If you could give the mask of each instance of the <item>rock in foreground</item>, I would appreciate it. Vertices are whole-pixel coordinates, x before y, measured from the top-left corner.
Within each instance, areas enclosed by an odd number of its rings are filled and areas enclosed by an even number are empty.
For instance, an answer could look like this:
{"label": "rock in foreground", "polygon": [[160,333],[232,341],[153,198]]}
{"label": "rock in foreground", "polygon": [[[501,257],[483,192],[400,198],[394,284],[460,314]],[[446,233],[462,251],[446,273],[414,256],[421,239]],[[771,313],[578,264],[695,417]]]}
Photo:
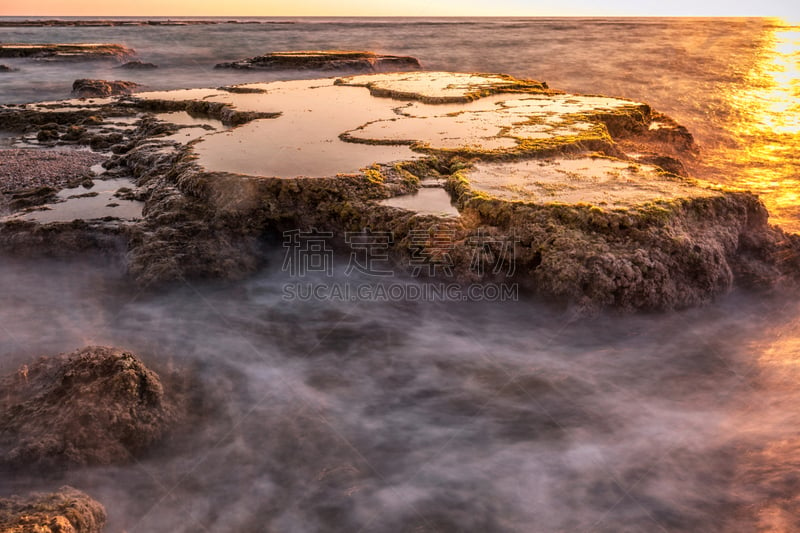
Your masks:
{"label": "rock in foreground", "polygon": [[60,44],[42,43],[9,43],[0,45],[0,57],[15,58],[31,58],[40,60],[55,61],[108,60],[122,61],[135,55],[135,51],[123,45],[117,44],[73,43]]}
{"label": "rock in foreground", "polygon": [[13,467],[39,466],[44,467],[124,463],[161,438],[175,414],[174,404],[166,397],[159,377],[147,368],[131,353],[111,348],[93,346],[69,354],[42,358],[29,366],[24,364],[15,374],[0,378],[0,463]]}
{"label": "rock in foreground", "polygon": [[214,68],[227,68],[270,71],[285,70],[344,71],[367,72],[402,71],[417,70],[421,68],[419,62],[416,58],[405,56],[384,55],[363,51],[294,51],[290,52],[276,52],[237,61],[217,64]]}
{"label": "rock in foreground", "polygon": [[135,91],[140,85],[134,82],[117,80],[113,81],[88,79],[79,79],[74,81],[72,91],[75,96],[84,98],[102,97],[106,97],[114,95],[128,95]]}
{"label": "rock in foreground", "polygon": [[100,533],[106,521],[106,513],[104,507],[84,493],[66,485],[57,492],[46,494],[32,494],[26,497],[14,497],[7,499],[0,499],[0,532],[5,533]]}

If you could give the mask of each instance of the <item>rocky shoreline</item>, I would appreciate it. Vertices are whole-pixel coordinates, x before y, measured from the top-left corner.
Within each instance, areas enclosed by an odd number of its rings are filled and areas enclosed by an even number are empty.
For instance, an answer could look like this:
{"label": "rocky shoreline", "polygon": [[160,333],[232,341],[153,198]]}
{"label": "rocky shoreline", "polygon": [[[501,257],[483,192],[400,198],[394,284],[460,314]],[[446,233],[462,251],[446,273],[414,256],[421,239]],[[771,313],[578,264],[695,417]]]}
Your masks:
{"label": "rocky shoreline", "polygon": [[[745,192],[703,185],[685,176],[687,162],[696,157],[690,132],[643,103],[611,98],[563,94],[539,82],[498,75],[419,72],[153,93],[90,102],[78,101],[1,108],[0,127],[39,135],[48,123],[58,124],[57,135],[47,142],[88,144],[109,154],[104,166],[109,177],[127,175],[136,183],[134,194],[145,202],[141,221],[85,220],[45,225],[9,219],[0,226],[0,246],[8,253],[64,255],[75,242],[92,243],[112,254],[124,249],[130,275],[143,285],[196,277],[237,279],[262,267],[269,244],[292,232],[330,231],[334,248],[346,249],[345,235],[368,231],[392,235],[388,254],[396,270],[432,279],[444,272],[456,283],[513,282],[542,298],[569,303],[583,309],[666,310],[703,304],[739,285],[761,289],[795,284],[800,263],[800,239],[768,224],[767,213],[758,198]],[[458,216],[413,208],[420,189],[435,192],[457,208]],[[105,131],[88,131],[73,140],[63,133],[95,116]],[[407,199],[401,208],[392,206],[392,198]]]}

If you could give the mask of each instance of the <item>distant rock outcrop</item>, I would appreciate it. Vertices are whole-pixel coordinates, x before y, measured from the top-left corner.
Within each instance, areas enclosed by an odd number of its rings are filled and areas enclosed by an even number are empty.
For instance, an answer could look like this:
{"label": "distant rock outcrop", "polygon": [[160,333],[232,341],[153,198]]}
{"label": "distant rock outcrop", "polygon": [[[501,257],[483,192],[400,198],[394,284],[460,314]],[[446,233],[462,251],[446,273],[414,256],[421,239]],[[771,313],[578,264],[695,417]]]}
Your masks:
{"label": "distant rock outcrop", "polygon": [[148,70],[157,69],[158,65],[152,63],[136,60],[127,62],[115,68],[121,69],[136,70]]}
{"label": "distant rock outcrop", "polygon": [[0,378],[0,464],[9,467],[65,467],[73,465],[109,464],[124,463],[159,439],[176,416],[175,404],[165,394],[160,378],[131,353],[112,348],[91,346],[67,355],[41,358],[30,365],[24,365],[14,374]]}
{"label": "distant rock outcrop", "polygon": [[118,44],[74,43],[57,44],[49,43],[9,43],[0,45],[0,57],[25,58],[32,58],[41,60],[56,61],[107,60],[123,61],[135,55],[135,51],[128,47]]}
{"label": "distant rock outcrop", "polygon": [[106,97],[116,95],[125,95],[130,94],[136,90],[140,85],[134,82],[117,80],[113,81],[86,79],[79,79],[74,81],[72,91],[77,97]]}
{"label": "distant rock outcrop", "polygon": [[417,70],[421,69],[419,61],[415,57],[405,56],[384,55],[365,51],[294,51],[292,52],[276,52],[237,61],[217,64],[214,68],[227,68],[257,70],[299,70],[332,71],[336,70],[362,72],[403,71]]}
{"label": "distant rock outcrop", "polygon": [[295,24],[295,21],[275,21],[246,19],[242,20],[188,20],[184,19],[178,20],[150,20],[146,19],[138,20],[127,19],[123,20],[115,19],[90,19],[86,20],[74,19],[43,19],[9,20],[0,20],[0,27],[111,27],[123,26],[127,27],[138,26],[181,26],[212,25],[233,25],[237,24],[246,25],[288,25]]}
{"label": "distant rock outcrop", "polygon": [[4,533],[100,533],[106,521],[106,512],[103,505],[82,492],[68,486],[64,486],[56,492],[47,494],[36,493],[23,497],[15,496],[8,499],[0,499],[0,530]]}

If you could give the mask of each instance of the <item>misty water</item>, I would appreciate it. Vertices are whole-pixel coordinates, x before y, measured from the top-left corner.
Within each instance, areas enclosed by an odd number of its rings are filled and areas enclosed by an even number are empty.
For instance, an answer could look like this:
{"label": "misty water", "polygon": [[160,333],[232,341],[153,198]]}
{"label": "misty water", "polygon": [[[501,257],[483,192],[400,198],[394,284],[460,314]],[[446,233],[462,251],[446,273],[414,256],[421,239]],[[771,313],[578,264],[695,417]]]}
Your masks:
{"label": "misty water", "polygon": [[[157,370],[184,369],[196,380],[204,417],[131,466],[80,470],[54,477],[88,492],[107,505],[112,531],[752,531],[753,511],[746,504],[775,505],[778,497],[794,498],[799,396],[796,366],[800,357],[799,305],[792,300],[735,293],[710,307],[666,315],[586,318],[526,301],[514,303],[285,301],[286,275],[268,271],[238,285],[183,283],[166,292],[142,290],[127,284],[118,269],[90,264],[7,262],[0,266],[3,374],[36,355],[56,353],[89,344],[111,344],[133,350]],[[2,481],[3,493],[53,486],[54,479],[18,475]],[[337,272],[336,277],[304,281],[370,282]]]}
{"label": "misty water", "polygon": [[[0,373],[8,373],[37,356],[70,351],[88,344],[108,344],[136,351],[156,371],[182,370],[193,381],[198,415],[153,451],[128,466],[81,469],[44,477],[19,474],[0,478],[0,496],[69,484],[85,491],[107,506],[110,532],[500,531],[505,532],[597,531],[602,532],[798,530],[797,470],[800,465],[800,385],[800,305],[796,294],[756,294],[737,290],[707,307],[665,314],[584,316],[523,297],[518,302],[286,300],[285,287],[299,281],[283,272],[280,248],[261,274],[237,283],[183,282],[156,290],[132,286],[119,266],[89,257],[86,262],[10,260],[0,262]],[[691,167],[702,178],[757,189],[785,228],[800,228],[800,200],[793,202],[798,180],[798,84],[779,73],[797,73],[797,28],[769,20],[404,20],[314,19],[291,25],[99,28],[0,28],[1,41],[124,42],[161,68],[154,73],[114,71],[102,66],[14,63],[21,70],[2,79],[0,101],[9,102],[66,97],[75,77],[125,78],[163,89],[275,79],[261,74],[211,70],[212,64],[275,50],[351,47],[414,55],[429,69],[503,72],[547,81],[554,88],[642,100],[682,121],[696,136],[703,157]],[[346,274],[339,263],[333,277],[305,278],[302,283],[389,283]]]}

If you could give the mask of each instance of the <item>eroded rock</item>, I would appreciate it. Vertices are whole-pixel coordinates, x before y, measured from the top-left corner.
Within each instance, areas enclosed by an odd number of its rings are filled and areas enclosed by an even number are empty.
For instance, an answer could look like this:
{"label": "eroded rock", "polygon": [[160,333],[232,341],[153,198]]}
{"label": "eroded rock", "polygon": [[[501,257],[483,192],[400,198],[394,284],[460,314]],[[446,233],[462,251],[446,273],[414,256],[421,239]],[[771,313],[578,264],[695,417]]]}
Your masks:
{"label": "eroded rock", "polygon": [[349,51],[329,50],[327,51],[306,51],[276,52],[237,61],[217,64],[214,68],[225,68],[274,71],[279,70],[351,71],[360,72],[404,71],[421,69],[419,62],[415,57],[386,55],[363,51]]}
{"label": "eroded rock", "polygon": [[87,79],[79,79],[74,81],[72,88],[73,94],[82,98],[105,97],[116,95],[125,95],[130,94],[136,90],[140,85],[134,82],[117,80],[112,81]]}
{"label": "eroded rock", "polygon": [[[483,237],[498,250],[511,234],[515,240],[513,267],[525,270],[528,285],[541,294],[552,295],[593,308],[608,306],[631,309],[678,308],[702,304],[730,289],[736,279],[743,285],[766,287],[799,271],[800,240],[768,225],[766,209],[757,197],[748,193],[706,188],[656,168],[603,157],[590,158],[479,164],[454,174],[447,186],[459,199],[463,215],[471,220]],[[749,243],[753,243],[759,252],[753,257]]]}
{"label": "eroded rock", "polygon": [[166,395],[159,377],[140,362],[132,353],[108,347],[91,346],[69,354],[42,358],[29,365],[24,365],[14,374],[0,377],[0,463],[12,467],[64,467],[76,465],[103,465],[127,462],[161,438],[177,415],[175,401]]}
{"label": "eroded rock", "polygon": [[56,492],[46,494],[42,493],[35,493],[24,497],[16,496],[6,499],[0,499],[0,530],[4,533],[100,533],[106,521],[106,513],[103,505],[93,499],[86,494],[69,486],[63,486]]}

